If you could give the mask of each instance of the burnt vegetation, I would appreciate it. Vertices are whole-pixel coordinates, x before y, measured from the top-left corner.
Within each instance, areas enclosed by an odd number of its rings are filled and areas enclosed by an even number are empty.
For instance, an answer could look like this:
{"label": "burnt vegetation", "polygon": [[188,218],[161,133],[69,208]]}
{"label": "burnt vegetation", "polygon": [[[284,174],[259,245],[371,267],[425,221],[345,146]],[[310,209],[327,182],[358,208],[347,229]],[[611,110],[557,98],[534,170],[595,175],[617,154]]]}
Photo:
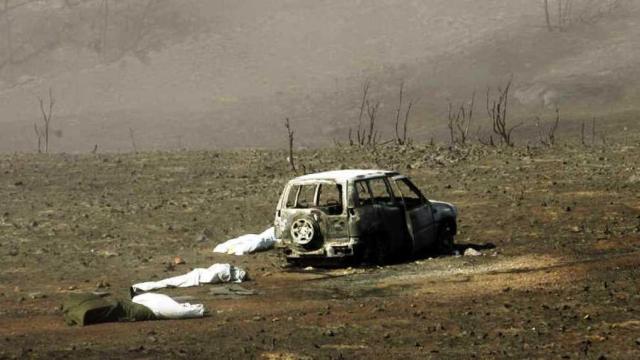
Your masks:
{"label": "burnt vegetation", "polygon": [[[579,132],[571,134],[569,130],[575,127],[566,124],[562,117],[560,105],[553,106],[553,115],[538,115],[528,120],[522,120],[523,114],[513,115],[511,107],[511,95],[514,84],[512,75],[504,84],[487,88],[484,99],[486,116],[478,116],[476,110],[476,91],[472,92],[469,98],[458,103],[450,100],[447,105],[446,121],[448,140],[451,149],[474,146],[503,147],[513,148],[519,145],[549,147],[557,146],[562,133],[568,142],[573,142],[577,137],[583,146],[608,145],[605,130],[597,131],[595,118],[589,123],[581,121]],[[368,148],[375,150],[377,146],[393,147],[414,146],[414,142],[409,125],[416,98],[407,101],[405,82],[400,83],[397,103],[393,111],[393,118],[391,131],[379,128],[387,123],[378,121],[382,104],[381,100],[374,100],[370,94],[371,82],[367,80],[363,84],[356,128],[348,127],[347,140],[348,146]],[[433,135],[428,143],[433,147],[435,143]],[[335,146],[341,146],[340,142],[334,140]],[[383,134],[391,134],[386,140]],[[475,137],[471,132],[475,127]],[[548,112],[545,108],[542,113]]]}
{"label": "burnt vegetation", "polygon": [[542,5],[546,27],[549,32],[565,32],[581,25],[594,25],[605,17],[621,10],[624,4],[627,0],[543,0]]}

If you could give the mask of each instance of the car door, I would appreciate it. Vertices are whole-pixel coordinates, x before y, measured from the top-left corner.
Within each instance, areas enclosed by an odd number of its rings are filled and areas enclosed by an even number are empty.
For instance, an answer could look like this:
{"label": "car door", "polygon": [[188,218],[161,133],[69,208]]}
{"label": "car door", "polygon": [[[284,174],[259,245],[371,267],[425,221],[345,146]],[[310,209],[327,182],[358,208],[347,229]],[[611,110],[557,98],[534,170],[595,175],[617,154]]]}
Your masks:
{"label": "car door", "polygon": [[414,251],[418,251],[432,245],[436,239],[434,218],[430,204],[415,185],[405,176],[396,176],[391,179],[394,189],[401,198],[404,205],[405,213],[405,219],[408,232],[413,239],[414,247]]}
{"label": "car door", "polygon": [[315,205],[316,192],[318,185],[315,183],[302,183],[300,184],[291,184],[286,188],[281,197],[276,213],[274,224],[276,238],[286,242],[290,240],[290,233],[286,230],[290,225],[294,215],[301,213],[310,213]]}
{"label": "car door", "polygon": [[350,236],[365,237],[372,234],[380,229],[381,223],[380,219],[378,215],[378,210],[375,208],[373,199],[366,180],[356,180],[353,184],[353,201],[354,207],[349,209],[350,213],[349,221],[351,230],[350,231]]}
{"label": "car door", "polygon": [[389,239],[392,251],[396,252],[404,250],[408,234],[406,230],[404,207],[400,199],[395,198],[391,189],[390,185],[385,177],[373,178],[368,180],[369,187],[373,197],[374,206],[378,212],[378,216],[382,221],[381,225]]}

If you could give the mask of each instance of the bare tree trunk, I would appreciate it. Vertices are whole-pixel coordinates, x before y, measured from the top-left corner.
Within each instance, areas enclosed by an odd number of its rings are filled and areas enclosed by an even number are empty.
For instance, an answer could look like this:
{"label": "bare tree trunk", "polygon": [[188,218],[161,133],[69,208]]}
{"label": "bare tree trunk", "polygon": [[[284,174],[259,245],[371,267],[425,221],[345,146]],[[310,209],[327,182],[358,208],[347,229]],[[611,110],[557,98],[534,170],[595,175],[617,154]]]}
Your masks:
{"label": "bare tree trunk", "polygon": [[553,30],[550,19],[549,6],[548,0],[544,0],[544,7],[546,24],[549,32],[552,32]]}
{"label": "bare tree trunk", "polygon": [[103,58],[106,56],[107,37],[108,33],[109,19],[109,7],[108,0],[103,0],[103,12],[104,10],[103,19],[103,25],[101,39],[101,51]]}
{"label": "bare tree trunk", "polygon": [[401,82],[400,86],[399,95],[399,101],[398,106],[396,110],[395,129],[395,140],[396,144],[401,144],[401,139],[399,133],[399,125],[401,109],[402,109],[403,95],[404,82]]}
{"label": "bare tree trunk", "polygon": [[48,112],[45,110],[44,101],[41,97],[38,97],[41,113],[43,117],[43,127],[39,132],[36,125],[36,133],[39,138],[39,149],[40,147],[40,138],[44,136],[44,152],[48,153],[49,142],[50,124],[52,118],[53,108],[55,104],[55,100],[52,94],[52,88],[49,88],[49,101]]}
{"label": "bare tree trunk", "polygon": [[38,128],[37,123],[34,123],[34,131],[37,137],[37,147],[38,153],[42,153],[42,134],[40,129]]}
{"label": "bare tree trunk", "polygon": [[375,123],[378,109],[380,105],[379,101],[372,105],[368,100],[367,103],[367,112],[369,119],[369,127],[367,137],[367,145],[375,147],[378,139],[378,133]]}
{"label": "bare tree trunk", "polygon": [[364,145],[365,137],[366,129],[363,134],[362,127],[362,119],[367,101],[368,94],[370,83],[367,79],[363,85],[363,92],[358,121],[357,137],[357,141],[360,146]]}
{"label": "bare tree trunk", "polygon": [[11,24],[11,20],[9,14],[9,0],[4,0],[4,8],[3,12],[6,28],[6,42],[7,56],[7,60],[9,64],[13,62],[12,29]]}
{"label": "bare tree trunk", "polygon": [[[448,105],[448,125],[451,145],[455,145],[457,143],[455,131],[455,122],[457,121],[453,113],[453,106],[451,102]],[[459,116],[459,112],[458,115],[456,116]]]}
{"label": "bare tree trunk", "polygon": [[406,144],[411,140],[407,138],[408,122],[411,110],[413,105],[413,101],[409,101],[407,109],[405,115],[404,123],[403,124],[403,132],[402,143]]}
{"label": "bare tree trunk", "polygon": [[134,131],[130,126],[129,131],[129,133],[132,146],[134,153],[138,153],[137,148],[137,146],[135,140]]}
{"label": "bare tree trunk", "polygon": [[[44,102],[44,98],[38,97],[38,101],[40,102],[40,111],[42,114],[42,118],[43,128],[39,131],[44,138],[44,152],[47,153],[49,152],[49,131],[51,122],[51,118],[53,115],[53,106],[56,102],[53,96],[53,90],[49,87],[49,109],[48,113],[45,109]],[[38,131],[35,132],[38,133]]]}
{"label": "bare tree trunk", "polygon": [[558,15],[557,13],[558,19],[558,29],[561,31],[563,31],[563,7],[562,0],[557,0],[558,6]]}
{"label": "bare tree trunk", "polygon": [[556,142],[556,137],[555,135],[560,123],[560,110],[559,106],[556,106],[556,118],[549,131],[549,135],[548,135],[550,146],[554,146]]}
{"label": "bare tree trunk", "polygon": [[293,172],[297,172],[294,160],[293,148],[294,138],[294,131],[291,129],[290,122],[289,118],[286,118],[285,122],[285,126],[287,130],[288,134],[288,139],[289,155],[288,159],[287,159]]}
{"label": "bare tree trunk", "polygon": [[493,133],[497,135],[501,142],[501,143],[510,147],[514,146],[511,136],[513,131],[524,123],[522,123],[512,126],[508,126],[507,116],[509,94],[510,88],[512,84],[513,78],[511,78],[504,88],[498,87],[498,93],[495,99],[490,99],[490,88],[487,89],[487,110],[491,120],[492,120],[492,127]]}

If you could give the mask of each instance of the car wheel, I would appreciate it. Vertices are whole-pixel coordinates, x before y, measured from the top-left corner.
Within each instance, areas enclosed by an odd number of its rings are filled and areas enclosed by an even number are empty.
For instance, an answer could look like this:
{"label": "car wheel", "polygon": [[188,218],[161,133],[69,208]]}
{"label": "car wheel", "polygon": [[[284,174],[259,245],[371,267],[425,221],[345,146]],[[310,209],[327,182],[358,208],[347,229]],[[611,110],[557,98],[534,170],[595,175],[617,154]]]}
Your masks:
{"label": "car wheel", "polygon": [[316,220],[311,215],[301,215],[294,218],[290,227],[290,234],[294,244],[300,247],[308,249],[314,247],[320,238],[320,230]]}
{"label": "car wheel", "polygon": [[442,254],[451,254],[454,249],[454,241],[455,231],[453,225],[450,223],[445,223],[439,233],[438,240],[438,252]]}

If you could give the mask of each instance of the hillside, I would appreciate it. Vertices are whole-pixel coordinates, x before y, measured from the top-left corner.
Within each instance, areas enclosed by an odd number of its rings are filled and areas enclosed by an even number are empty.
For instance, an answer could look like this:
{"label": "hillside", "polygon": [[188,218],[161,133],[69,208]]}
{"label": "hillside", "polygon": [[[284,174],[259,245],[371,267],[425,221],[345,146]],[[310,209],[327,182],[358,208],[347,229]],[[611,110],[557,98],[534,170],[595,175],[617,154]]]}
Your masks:
{"label": "hillside", "polygon": [[[382,131],[389,137],[399,85],[404,80],[407,98],[416,100],[411,120],[413,138],[444,138],[447,103],[466,101],[474,90],[478,92],[478,121],[484,114],[484,92],[488,86],[498,86],[514,75],[513,114],[527,121],[535,115],[549,116],[557,104],[572,118],[611,117],[623,112],[635,114],[639,88],[639,51],[635,41],[640,35],[640,7],[634,2],[577,0],[564,28],[548,31],[540,3],[524,0],[492,0],[479,3],[469,0],[454,0],[351,2],[335,1],[309,2],[252,0],[239,3],[226,1],[195,1],[183,6],[164,1],[148,2],[156,7],[149,10],[134,2],[121,2],[111,10],[114,14],[104,38],[86,38],[78,34],[100,34],[101,1],[86,1],[68,9],[61,0],[24,8],[12,15],[13,26],[21,30],[26,49],[40,46],[25,36],[45,16],[50,19],[52,39],[44,38],[42,54],[21,64],[0,69],[0,151],[34,151],[36,144],[32,123],[41,117],[36,96],[44,96],[50,86],[56,99],[54,126],[62,135],[51,140],[52,151],[88,152],[97,144],[101,151],[132,151],[131,132],[139,149],[258,147],[280,146],[284,143],[282,120],[290,116],[296,130],[298,146],[315,146],[346,139],[346,129],[357,122],[361,87],[366,78],[371,81],[371,98],[380,102],[379,123]],[[141,42],[128,41],[139,35]],[[619,7],[604,7],[613,2]]]}

